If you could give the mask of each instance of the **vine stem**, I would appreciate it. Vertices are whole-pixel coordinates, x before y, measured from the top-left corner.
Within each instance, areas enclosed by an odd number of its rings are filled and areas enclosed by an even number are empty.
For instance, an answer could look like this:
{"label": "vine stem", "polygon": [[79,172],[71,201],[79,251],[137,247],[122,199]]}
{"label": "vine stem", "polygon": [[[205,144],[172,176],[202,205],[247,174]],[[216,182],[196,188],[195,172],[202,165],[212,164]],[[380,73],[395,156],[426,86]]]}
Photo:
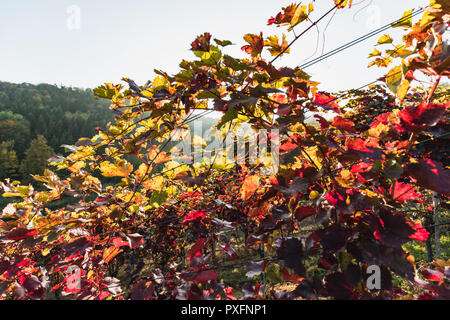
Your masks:
{"label": "vine stem", "polygon": [[428,95],[426,102],[429,103],[431,102],[432,97],[434,94],[438,86],[441,79],[441,75],[438,75],[438,76],[435,82]]}
{"label": "vine stem", "polygon": [[[407,145],[405,153],[402,158],[402,163],[404,163],[405,159],[408,155],[418,136],[417,132],[412,132],[408,141],[408,145]],[[441,75],[439,75],[434,83],[434,84],[431,88],[425,101],[428,105],[430,103],[435,92],[438,86],[441,79]],[[393,198],[396,181],[393,181],[392,188],[390,194]]]}
{"label": "vine stem", "polygon": [[302,32],[295,37],[281,52],[270,61],[271,64],[287,51],[299,38],[315,26],[323,19],[341,5],[344,1],[345,0],[342,0],[338,3],[331,9],[323,15],[316,21],[314,22],[307,28]]}

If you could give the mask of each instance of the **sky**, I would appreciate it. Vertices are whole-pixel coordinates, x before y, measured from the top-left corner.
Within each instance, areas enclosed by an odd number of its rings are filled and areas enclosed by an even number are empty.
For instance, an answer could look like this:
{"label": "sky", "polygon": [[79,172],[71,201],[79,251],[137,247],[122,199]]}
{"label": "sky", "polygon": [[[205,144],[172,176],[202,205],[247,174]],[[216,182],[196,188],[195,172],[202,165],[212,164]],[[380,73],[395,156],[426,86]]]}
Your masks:
{"label": "sky", "polygon": [[[242,37],[246,33],[262,33],[266,36],[275,34],[280,35],[285,29],[267,25],[267,20],[293,1],[255,0],[169,0],[0,0],[0,81],[19,83],[25,82],[34,84],[43,83],[85,88],[94,88],[106,82],[119,83],[123,77],[131,78],[141,85],[154,77],[154,68],[173,74],[179,70],[178,64],[183,59],[193,59],[195,55],[188,49],[196,36],[209,31],[214,38],[233,41],[234,45],[225,48],[224,53],[240,57],[247,56],[239,49],[245,44]],[[297,66],[388,23],[400,18],[406,10],[427,5],[427,0],[355,0],[351,9],[341,10],[323,20],[292,46],[291,53],[277,60],[276,66]],[[320,82],[320,89],[330,92],[355,88],[370,82],[385,74],[387,69],[367,68],[369,53],[373,51],[373,46],[382,33],[305,70],[312,76],[312,80]],[[315,10],[310,18],[314,21],[333,6],[333,0],[315,0]],[[308,25],[303,23],[296,27],[297,35]],[[400,37],[402,29],[396,29],[388,32]],[[288,32],[287,38],[292,40],[293,34]]]}

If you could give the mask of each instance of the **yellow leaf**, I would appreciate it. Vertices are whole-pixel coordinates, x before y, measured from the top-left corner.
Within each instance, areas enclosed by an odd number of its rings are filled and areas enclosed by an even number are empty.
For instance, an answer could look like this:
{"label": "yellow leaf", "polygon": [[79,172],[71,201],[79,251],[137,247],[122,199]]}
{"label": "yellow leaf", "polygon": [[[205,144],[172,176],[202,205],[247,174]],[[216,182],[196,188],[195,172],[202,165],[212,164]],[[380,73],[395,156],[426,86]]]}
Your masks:
{"label": "yellow leaf", "polygon": [[156,89],[158,89],[160,87],[164,87],[166,86],[168,82],[167,79],[161,76],[156,76],[153,81],[152,83],[152,87]]}
{"label": "yellow leaf", "polygon": [[405,28],[409,28],[412,27],[412,16],[413,10],[407,10],[409,11],[405,11],[401,19],[396,23],[391,24],[391,27],[394,28],[401,27]]}
{"label": "yellow leaf", "polygon": [[353,0],[343,0],[345,1],[339,0],[334,0],[336,5],[339,7],[337,8],[343,8],[347,6],[348,3],[349,7],[350,8],[351,8]]}
{"label": "yellow leaf", "polygon": [[143,186],[148,190],[161,190],[164,183],[164,178],[161,176],[156,176],[143,182]]}
{"label": "yellow leaf", "polygon": [[309,199],[312,200],[316,199],[319,195],[319,192],[318,192],[314,190],[312,191],[311,192],[309,196]]}
{"label": "yellow leaf", "polygon": [[340,176],[336,178],[336,180],[341,186],[345,188],[349,188],[353,185],[354,181],[354,177],[350,170],[343,170],[340,172]]}
{"label": "yellow leaf", "polygon": [[155,148],[156,149],[153,149],[149,150],[149,158],[150,158],[152,162],[157,164],[171,160],[171,155],[165,152],[161,152]]}
{"label": "yellow leaf", "polygon": [[398,66],[391,69],[386,76],[386,83],[388,87],[393,93],[397,93],[398,89],[402,82],[403,76],[403,70],[401,66]]}
{"label": "yellow leaf", "polygon": [[400,102],[403,100],[407,93],[410,87],[410,81],[406,79],[404,79],[398,88],[396,93],[398,101]]}
{"label": "yellow leaf", "polygon": [[385,44],[392,43],[393,41],[393,39],[388,35],[383,35],[383,36],[379,38],[378,43],[379,44]]}
{"label": "yellow leaf", "polygon": [[19,197],[23,196],[19,193],[7,192],[5,193],[3,193],[2,196],[5,197]]}
{"label": "yellow leaf", "polygon": [[87,279],[90,280],[95,274],[93,270],[89,270],[88,274],[87,275]]}
{"label": "yellow leaf", "polygon": [[314,146],[310,147],[304,148],[305,157],[309,160],[312,160],[316,166],[320,169],[322,168],[322,164],[323,158],[319,149],[318,146]]}
{"label": "yellow leaf", "polygon": [[449,267],[450,265],[450,259],[446,261],[441,259],[437,259],[437,260],[433,262],[433,264],[441,268]]}
{"label": "yellow leaf", "polygon": [[380,122],[376,127],[372,128],[369,129],[368,132],[371,137],[379,138],[389,132],[390,128],[388,125],[384,125],[384,124]]}
{"label": "yellow leaf", "polygon": [[78,161],[76,162],[67,168],[69,170],[72,172],[77,172],[81,169],[86,166],[85,162],[81,161]]}
{"label": "yellow leaf", "polygon": [[47,256],[50,252],[51,249],[47,247],[48,248],[44,248],[41,252],[41,253],[43,256]]}
{"label": "yellow leaf", "polygon": [[104,177],[126,177],[133,171],[133,167],[131,164],[124,160],[120,160],[114,164],[107,161],[103,161],[100,165],[100,169]]}
{"label": "yellow leaf", "polygon": [[379,50],[375,49],[374,50],[368,57],[370,58],[376,56],[380,56],[381,54],[381,52]]}

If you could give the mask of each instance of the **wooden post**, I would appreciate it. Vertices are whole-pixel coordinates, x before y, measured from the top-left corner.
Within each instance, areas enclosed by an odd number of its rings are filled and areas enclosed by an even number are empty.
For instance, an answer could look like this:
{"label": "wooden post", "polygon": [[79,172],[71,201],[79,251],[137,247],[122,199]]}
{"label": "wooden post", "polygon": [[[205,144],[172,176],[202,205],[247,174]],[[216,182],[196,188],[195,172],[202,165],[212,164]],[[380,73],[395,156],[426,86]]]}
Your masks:
{"label": "wooden post", "polygon": [[432,262],[433,260],[432,241],[431,236],[433,233],[433,218],[432,218],[430,213],[428,212],[426,212],[425,219],[425,228],[430,234],[426,241],[426,247],[428,262]]}
{"label": "wooden post", "polygon": [[433,192],[433,196],[434,214],[434,226],[435,240],[435,244],[436,258],[439,259],[440,257],[440,235],[439,216],[439,212],[438,208],[439,204],[439,200],[436,192]]}
{"label": "wooden post", "polygon": [[215,267],[217,267],[218,263],[217,265],[216,249],[216,245],[215,236],[214,233],[212,238],[211,236],[211,245],[212,261],[212,265]]}

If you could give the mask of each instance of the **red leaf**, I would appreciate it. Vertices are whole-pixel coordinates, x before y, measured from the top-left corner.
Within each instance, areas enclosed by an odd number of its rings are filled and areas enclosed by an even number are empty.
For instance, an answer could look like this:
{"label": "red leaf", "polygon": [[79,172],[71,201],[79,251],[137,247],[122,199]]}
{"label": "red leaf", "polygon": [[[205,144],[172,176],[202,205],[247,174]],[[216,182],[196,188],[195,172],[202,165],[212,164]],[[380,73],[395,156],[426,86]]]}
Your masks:
{"label": "red leaf", "polygon": [[137,283],[135,284],[131,290],[131,299],[134,300],[150,300],[153,295],[155,286],[154,282],[142,279]]}
{"label": "red leaf", "polygon": [[402,202],[409,200],[413,200],[420,196],[420,194],[416,193],[413,186],[408,184],[404,184],[400,182],[396,182],[392,189],[392,186],[391,189],[391,193],[393,188],[393,196],[394,200],[396,200]]}
{"label": "red leaf", "polygon": [[192,257],[193,256],[198,252],[206,245],[207,239],[203,238],[201,238],[187,251],[188,255]]}
{"label": "red leaf", "polygon": [[269,19],[268,18],[268,22],[267,25],[271,25],[275,23],[277,20],[276,18],[272,17]]}
{"label": "red leaf", "polygon": [[254,34],[247,34],[244,36],[244,40],[250,44],[246,45],[241,48],[242,50],[251,55],[253,56],[251,57],[256,57],[261,53],[264,46],[264,44],[263,33],[261,32],[259,36]]}
{"label": "red leaf", "polygon": [[289,273],[289,272],[286,268],[282,268],[282,272],[283,278],[284,281],[293,282],[297,283],[298,284],[302,282],[305,278],[301,277],[294,273]]}
{"label": "red leaf", "polygon": [[441,163],[436,161],[434,162],[429,159],[425,160],[420,160],[419,163],[412,163],[407,166],[407,171],[410,176],[416,180],[418,185],[428,189],[430,189],[443,194],[450,194],[450,170],[444,169]]}
{"label": "red leaf", "polygon": [[230,287],[226,287],[224,290],[225,293],[228,299],[229,298],[231,300],[237,300],[237,297],[236,299],[233,295],[232,297],[233,290],[234,292],[233,288]]}
{"label": "red leaf", "polygon": [[210,49],[210,44],[211,34],[210,34],[206,32],[204,34],[199,36],[193,41],[191,45],[191,49],[194,51],[203,51],[208,52]]}
{"label": "red leaf", "polygon": [[144,240],[143,236],[137,233],[133,233],[135,234],[129,234],[128,233],[127,238],[130,244],[130,247],[133,249],[143,246]]}
{"label": "red leaf", "polygon": [[380,218],[378,221],[373,221],[369,224],[374,231],[375,238],[385,245],[387,246],[399,248],[406,242],[412,239],[420,241],[425,241],[428,236],[428,232],[424,229],[420,223],[416,223],[409,218],[404,213],[398,212],[392,212],[385,210],[379,212]]}
{"label": "red leaf", "polygon": [[121,237],[117,237],[112,239],[112,243],[115,247],[120,248],[122,246],[130,246],[130,243],[128,241],[124,241]]}
{"label": "red leaf", "polygon": [[316,118],[319,123],[321,127],[321,130],[327,129],[330,125],[328,121],[326,119],[321,116],[317,114],[316,115],[315,113],[314,118]]}
{"label": "red leaf", "polygon": [[426,241],[429,238],[427,237],[431,234],[419,223],[415,223],[415,228],[414,226],[415,232],[414,234],[409,236],[410,239],[416,240],[422,242]]}
{"label": "red leaf", "polygon": [[248,175],[245,179],[242,185],[240,193],[241,193],[241,198],[245,201],[249,200],[251,196],[255,193],[259,186],[260,182],[260,177],[257,175]]}
{"label": "red leaf", "polygon": [[283,7],[283,12],[279,12],[274,19],[272,16],[268,21],[268,25],[275,24],[279,25],[284,24],[290,24],[295,14],[298,5],[292,4],[288,6],[284,8]]}
{"label": "red leaf", "polygon": [[345,199],[340,194],[336,192],[330,191],[331,192],[327,192],[325,196],[325,200],[327,200],[331,205],[335,206],[340,201],[344,201]]}
{"label": "red leaf", "polygon": [[306,218],[313,215],[317,214],[317,212],[316,208],[312,207],[303,206],[299,207],[295,210],[295,218],[299,221],[301,221]]}
{"label": "red leaf", "polygon": [[444,114],[446,109],[450,106],[450,102],[444,105],[439,105],[437,104],[423,102],[417,106],[412,106],[404,108],[399,114],[399,118],[401,119],[404,126],[407,129],[414,132],[418,132],[435,125],[440,121]]}
{"label": "red leaf", "polygon": [[333,96],[329,94],[325,93],[317,93],[314,97],[312,101],[313,103],[318,104],[318,105],[326,110],[332,110],[337,113],[341,113],[339,105],[335,102],[336,98]]}
{"label": "red leaf", "polygon": [[206,212],[202,211],[192,211],[186,215],[183,220],[183,224],[184,223],[197,220],[198,219],[203,220],[208,215]]}
{"label": "red leaf", "polygon": [[206,282],[216,279],[218,275],[214,270],[208,270],[204,271],[201,271],[195,275],[192,279],[193,281],[204,284],[204,283],[208,283]]}
{"label": "red leaf", "polygon": [[33,236],[39,233],[38,230],[29,230],[26,228],[22,227],[18,227],[7,233],[6,237],[10,240],[21,240],[31,236]]}
{"label": "red leaf", "polygon": [[364,140],[360,138],[350,138],[348,139],[347,139],[345,144],[346,144],[348,151],[357,153],[361,158],[364,161],[381,160],[382,158],[382,153],[381,149],[371,146],[368,145],[367,141]]}
{"label": "red leaf", "polygon": [[282,144],[280,148],[281,151],[287,152],[291,150],[296,148],[299,145],[294,143],[293,144],[290,140],[288,141],[287,142]]}
{"label": "red leaf", "polygon": [[427,268],[421,271],[422,274],[426,279],[430,281],[434,281],[439,282],[443,280],[444,276],[444,274],[443,273],[439,271]]}
{"label": "red leaf", "polygon": [[415,70],[408,70],[408,71],[405,75],[405,79],[410,80],[408,81],[412,81],[415,80],[414,73]]}
{"label": "red leaf", "polygon": [[225,243],[227,244],[223,247],[223,252],[230,256],[231,258],[235,259],[237,258],[237,254],[233,248],[231,247],[229,243]]}
{"label": "red leaf", "polygon": [[333,126],[343,130],[351,132],[355,132],[354,126],[355,126],[354,122],[351,121],[347,119],[345,119],[339,116],[336,116],[334,119],[332,124]]}
{"label": "red leaf", "polygon": [[97,297],[96,299],[99,300],[103,300],[109,296],[110,295],[108,291],[102,291]]}

